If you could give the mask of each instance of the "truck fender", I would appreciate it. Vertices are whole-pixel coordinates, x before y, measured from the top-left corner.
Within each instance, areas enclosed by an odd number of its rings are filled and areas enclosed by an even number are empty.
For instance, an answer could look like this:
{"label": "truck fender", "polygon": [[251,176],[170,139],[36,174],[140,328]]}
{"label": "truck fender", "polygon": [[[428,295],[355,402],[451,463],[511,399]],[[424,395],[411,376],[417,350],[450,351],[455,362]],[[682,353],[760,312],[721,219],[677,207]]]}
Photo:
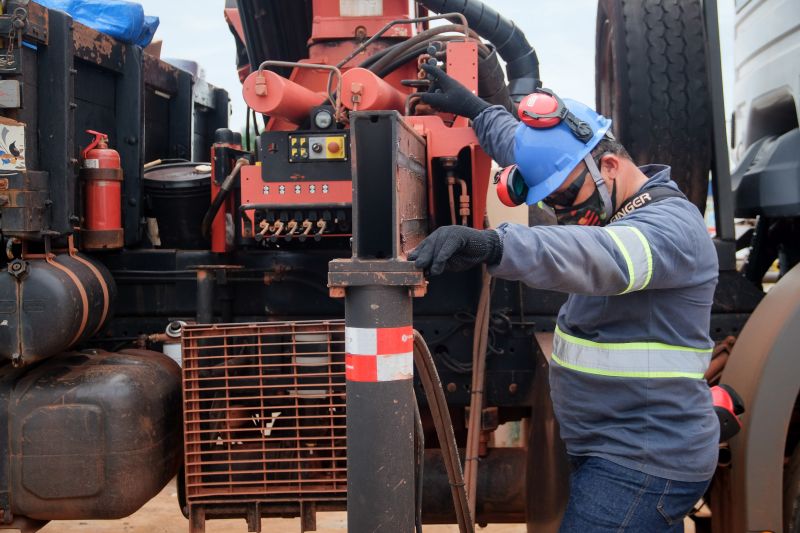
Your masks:
{"label": "truck fender", "polygon": [[785,447],[790,420],[800,388],[800,358],[797,351],[800,346],[800,264],[785,275],[767,294],[748,320],[733,349],[722,377],[722,383],[732,386],[743,398],[746,410],[742,418],[742,431],[730,441],[731,463],[729,486],[723,488],[723,502],[718,511],[725,515],[722,519],[733,526],[736,532],[769,530],[778,533],[783,532],[782,499]]}

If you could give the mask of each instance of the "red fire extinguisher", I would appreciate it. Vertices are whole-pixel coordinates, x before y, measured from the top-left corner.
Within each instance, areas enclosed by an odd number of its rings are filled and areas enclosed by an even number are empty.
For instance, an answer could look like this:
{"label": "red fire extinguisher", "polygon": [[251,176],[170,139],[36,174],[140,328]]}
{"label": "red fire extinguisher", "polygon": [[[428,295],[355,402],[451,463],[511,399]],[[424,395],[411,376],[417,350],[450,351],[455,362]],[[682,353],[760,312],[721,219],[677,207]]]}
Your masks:
{"label": "red fire extinguisher", "polygon": [[82,232],[82,247],[89,250],[112,249],[121,248],[124,242],[123,235],[121,207],[122,171],[118,152],[108,147],[108,138],[106,134],[91,130],[86,131],[95,138],[82,152],[82,164],[80,175],[84,185],[84,223]]}

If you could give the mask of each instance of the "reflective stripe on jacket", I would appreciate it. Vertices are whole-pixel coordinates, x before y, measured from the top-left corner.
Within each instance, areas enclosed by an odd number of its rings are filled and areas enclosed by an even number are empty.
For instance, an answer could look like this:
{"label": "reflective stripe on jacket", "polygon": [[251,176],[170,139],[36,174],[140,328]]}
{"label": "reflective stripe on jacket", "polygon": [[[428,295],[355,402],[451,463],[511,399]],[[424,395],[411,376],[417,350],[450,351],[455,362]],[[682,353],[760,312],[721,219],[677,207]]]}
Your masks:
{"label": "reflective stripe on jacket", "polygon": [[601,343],[585,340],[565,333],[556,327],[552,356],[552,360],[559,365],[575,371],[601,376],[628,378],[679,378],[702,379],[710,361],[712,350],[670,345],[656,342],[639,342]]}

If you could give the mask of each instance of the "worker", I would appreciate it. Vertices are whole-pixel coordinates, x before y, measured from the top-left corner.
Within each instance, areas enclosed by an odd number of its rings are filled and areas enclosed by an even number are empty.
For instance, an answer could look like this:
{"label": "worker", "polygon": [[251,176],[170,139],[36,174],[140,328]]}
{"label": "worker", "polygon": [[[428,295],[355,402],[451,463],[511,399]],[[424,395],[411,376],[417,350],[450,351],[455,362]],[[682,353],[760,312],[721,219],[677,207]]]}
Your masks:
{"label": "worker", "polygon": [[408,257],[433,276],[447,270],[460,271],[485,263],[493,277],[521,281],[533,287],[569,293],[557,317],[549,374],[553,407],[572,466],[570,494],[560,531],[566,533],[635,531],[649,533],[683,531],[683,519],[704,494],[717,465],[719,426],[703,376],[711,357],[710,312],[718,275],[717,255],[699,210],[680,193],[666,165],[636,166],[623,146],[611,135],[611,121],[583,104],[540,90],[519,102],[518,120],[501,106],[490,106],[436,66],[425,65],[432,88],[420,98],[440,111],[468,117],[484,150],[504,168],[500,196],[551,207],[559,225],[529,227],[505,222],[495,229],[479,230],[464,226],[438,227]]}

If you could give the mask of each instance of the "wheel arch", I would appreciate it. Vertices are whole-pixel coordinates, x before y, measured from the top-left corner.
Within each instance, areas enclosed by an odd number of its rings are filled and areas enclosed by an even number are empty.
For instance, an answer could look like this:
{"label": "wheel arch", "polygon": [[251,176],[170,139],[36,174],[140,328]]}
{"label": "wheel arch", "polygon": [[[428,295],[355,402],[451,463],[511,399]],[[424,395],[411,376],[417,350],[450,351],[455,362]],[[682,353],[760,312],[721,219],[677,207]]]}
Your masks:
{"label": "wheel arch", "polygon": [[794,268],[770,290],[748,320],[735,345],[722,377],[722,383],[733,386],[745,402],[746,410],[741,433],[730,441],[732,457],[730,485],[725,492],[728,500],[722,507],[728,524],[734,524],[738,531],[783,531],[782,504],[784,457],[789,427],[800,389],[800,356],[800,265]]}

